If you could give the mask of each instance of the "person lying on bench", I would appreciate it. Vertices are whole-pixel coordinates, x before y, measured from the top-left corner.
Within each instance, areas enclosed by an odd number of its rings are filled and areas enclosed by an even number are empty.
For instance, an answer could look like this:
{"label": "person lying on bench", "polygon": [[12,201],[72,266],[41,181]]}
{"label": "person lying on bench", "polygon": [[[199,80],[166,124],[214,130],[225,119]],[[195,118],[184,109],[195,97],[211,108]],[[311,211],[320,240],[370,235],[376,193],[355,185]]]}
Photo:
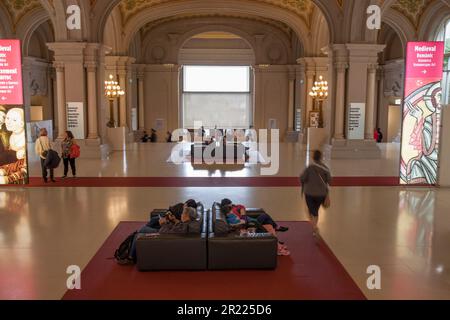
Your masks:
{"label": "person lying on bench", "polygon": [[[188,207],[192,208],[197,209],[198,205],[196,201],[192,199],[188,199],[185,203],[179,203],[170,207],[169,208],[166,214],[170,213],[174,215],[176,219],[181,220],[181,216],[184,209],[184,208]],[[158,231],[161,227],[160,222],[160,216],[156,216],[151,218],[151,219],[147,224],[148,228],[158,229]]]}
{"label": "person lying on bench", "polygon": [[[277,224],[272,218],[269,214],[265,213],[260,214],[257,218],[252,218],[246,215],[246,207],[242,205],[234,205],[230,199],[225,198],[221,202],[220,207],[231,206],[231,213],[234,215],[229,215],[231,220],[232,219],[236,221],[236,219],[245,220],[246,223],[253,222],[257,222],[262,225],[271,225],[276,232],[285,232],[289,230],[287,227],[279,226]],[[228,220],[228,215],[227,218]]]}
{"label": "person lying on bench", "polygon": [[201,225],[200,221],[197,221],[198,215],[196,209],[189,207],[185,207],[181,215],[179,221],[172,213],[168,213],[165,217],[161,217],[159,223],[161,227],[158,231],[158,229],[151,228],[146,225],[141,228],[138,232],[134,238],[132,243],[129,258],[121,262],[121,264],[126,265],[134,264],[136,260],[137,256],[136,249],[136,240],[140,237],[150,234],[196,234],[201,232]]}
{"label": "person lying on bench", "polygon": [[[246,210],[244,206],[240,205],[233,206],[231,200],[227,199],[223,199],[221,203],[221,213],[225,215],[228,224],[233,227],[238,227],[245,228],[251,225],[256,225],[257,229],[263,229],[268,233],[278,238],[276,231],[284,232],[289,229],[286,227],[279,227],[274,221],[269,214],[265,213],[260,214],[257,218],[253,218],[246,215]],[[290,253],[287,248],[285,244],[279,241],[278,244],[278,255],[288,256]]]}

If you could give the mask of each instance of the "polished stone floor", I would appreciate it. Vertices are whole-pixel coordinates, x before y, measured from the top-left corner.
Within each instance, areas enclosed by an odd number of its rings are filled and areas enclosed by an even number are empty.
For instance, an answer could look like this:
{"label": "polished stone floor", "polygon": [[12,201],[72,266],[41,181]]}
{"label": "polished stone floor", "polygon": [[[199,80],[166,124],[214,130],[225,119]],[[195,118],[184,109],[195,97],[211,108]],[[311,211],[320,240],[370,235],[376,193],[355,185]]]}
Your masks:
{"label": "polished stone floor", "polygon": [[[228,188],[42,188],[18,188],[2,187],[0,191],[0,256],[5,258],[0,259],[0,299],[60,299],[66,289],[66,268],[70,265],[78,265],[83,268],[119,222],[130,220],[145,220],[154,207],[166,207],[171,204],[189,198],[201,199],[207,206],[224,197],[229,197],[237,203],[264,208],[278,220],[291,221],[307,220],[306,208],[297,188],[288,187]],[[322,212],[320,226],[323,238],[369,299],[450,299],[450,258],[448,247],[450,240],[450,190],[429,188],[372,187],[334,187],[332,191],[332,208]],[[189,164],[176,166],[167,162],[167,145],[136,145],[124,154],[116,153],[106,160],[80,160],[79,176],[207,176],[209,171],[195,172]],[[329,162],[334,175],[353,176],[395,175],[397,169],[398,147],[390,145],[383,147],[384,158],[380,160],[338,161]],[[288,144],[281,147],[281,176],[297,176],[304,166],[306,153],[302,147]],[[368,276],[366,268],[374,264],[381,268],[381,290],[369,290],[366,284]],[[213,175],[233,175],[246,176],[259,175],[254,165],[237,172],[213,172]],[[39,169],[36,162],[32,160],[32,176],[39,176]]]}

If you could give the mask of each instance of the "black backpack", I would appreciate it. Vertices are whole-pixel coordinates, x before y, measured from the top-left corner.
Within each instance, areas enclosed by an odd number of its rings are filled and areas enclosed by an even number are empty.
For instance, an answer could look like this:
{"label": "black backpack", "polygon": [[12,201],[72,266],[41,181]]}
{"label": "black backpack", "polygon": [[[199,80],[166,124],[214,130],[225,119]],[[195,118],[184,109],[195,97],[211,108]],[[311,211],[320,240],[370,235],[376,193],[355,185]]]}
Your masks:
{"label": "black backpack", "polygon": [[135,237],[138,232],[136,231],[131,234],[120,244],[119,248],[115,251],[114,258],[119,262],[128,259],[131,253],[131,248]]}
{"label": "black backpack", "polygon": [[47,169],[56,169],[59,165],[61,161],[61,159],[56,151],[50,149],[46,151],[42,154],[45,156],[45,160],[44,165]]}

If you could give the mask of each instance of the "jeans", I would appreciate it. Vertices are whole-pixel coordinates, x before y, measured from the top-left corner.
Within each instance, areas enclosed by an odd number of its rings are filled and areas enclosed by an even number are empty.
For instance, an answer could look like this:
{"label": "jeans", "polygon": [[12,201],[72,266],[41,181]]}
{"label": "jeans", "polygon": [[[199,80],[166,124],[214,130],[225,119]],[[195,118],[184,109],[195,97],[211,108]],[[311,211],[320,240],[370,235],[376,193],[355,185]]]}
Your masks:
{"label": "jeans", "polygon": [[47,181],[48,172],[46,171],[49,170],[50,172],[50,179],[53,180],[54,178],[54,169],[47,169],[44,164],[45,164],[45,159],[41,159],[43,158],[39,159],[41,160],[42,178],[43,176],[44,181]]}
{"label": "jeans", "polygon": [[260,215],[257,217],[258,224],[259,223],[262,225],[271,225],[275,228],[273,229],[277,229],[277,225],[270,215],[266,213],[264,213]]}
{"label": "jeans", "polygon": [[76,176],[76,169],[75,162],[75,158],[63,158],[64,170],[64,176],[67,176],[69,167],[69,163],[71,168],[72,172],[72,175],[75,176]]}
{"label": "jeans", "polygon": [[158,233],[158,230],[153,228],[147,227],[149,226],[144,226],[139,230],[134,239],[131,247],[130,258],[132,258],[135,262],[137,257],[136,250],[136,240],[140,237],[146,234],[154,233]]}

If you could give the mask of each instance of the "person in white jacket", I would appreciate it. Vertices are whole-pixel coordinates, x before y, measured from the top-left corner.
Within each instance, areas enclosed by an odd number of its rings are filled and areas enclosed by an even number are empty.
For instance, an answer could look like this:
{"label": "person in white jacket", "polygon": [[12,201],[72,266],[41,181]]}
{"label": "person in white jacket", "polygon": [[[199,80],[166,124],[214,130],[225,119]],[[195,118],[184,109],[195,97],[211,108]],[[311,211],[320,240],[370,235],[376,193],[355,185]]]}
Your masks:
{"label": "person in white jacket", "polygon": [[48,169],[45,166],[45,162],[46,156],[45,152],[51,149],[51,143],[48,137],[48,133],[46,129],[41,127],[40,131],[40,135],[38,139],[36,140],[35,145],[35,150],[36,154],[40,157],[42,171],[42,175],[45,183],[49,182],[47,178],[48,174],[48,170],[50,171],[50,178],[52,182],[56,182],[54,178],[54,169]]}

